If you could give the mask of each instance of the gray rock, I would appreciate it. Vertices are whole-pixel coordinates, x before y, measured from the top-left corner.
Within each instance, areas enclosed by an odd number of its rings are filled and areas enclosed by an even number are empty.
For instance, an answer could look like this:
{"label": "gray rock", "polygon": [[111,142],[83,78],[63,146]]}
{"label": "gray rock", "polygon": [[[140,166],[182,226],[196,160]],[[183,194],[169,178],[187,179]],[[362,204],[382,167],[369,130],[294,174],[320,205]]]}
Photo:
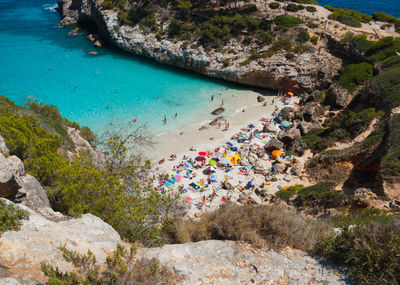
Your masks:
{"label": "gray rock", "polygon": [[[7,265],[9,271],[28,274],[32,277],[42,281],[43,277],[40,268],[41,262],[48,262],[57,267],[62,271],[72,270],[71,265],[64,260],[60,251],[57,247],[64,246],[71,250],[75,250],[81,253],[86,253],[89,248],[94,254],[99,263],[103,263],[107,255],[111,253],[115,250],[118,243],[123,244],[118,233],[109,225],[104,222],[99,218],[90,214],[86,214],[78,219],[70,219],[59,222],[52,221],[23,205],[19,204],[15,205],[29,212],[29,220],[24,220],[22,225],[19,231],[9,231],[2,234],[0,238],[0,259],[2,263]],[[6,201],[8,204],[13,202]]]}
{"label": "gray rock", "polygon": [[218,125],[218,123],[221,123],[221,125],[226,123],[228,121],[223,117],[217,117],[217,118],[213,120],[208,124],[214,126],[214,125]]}
{"label": "gray rock", "polygon": [[264,102],[265,100],[266,99],[262,96],[260,95],[258,96],[257,97],[257,102]]}
{"label": "gray rock", "polygon": [[9,154],[9,149],[8,149],[4,139],[1,135],[0,137],[0,153],[7,154]]}
{"label": "gray rock", "polygon": [[272,138],[268,143],[266,146],[267,150],[269,151],[278,150],[282,149],[283,145],[282,142],[281,142],[275,138]]}
{"label": "gray rock", "polygon": [[31,175],[28,174],[21,177],[17,178],[17,184],[22,188],[18,189],[18,194],[19,198],[15,202],[22,202],[29,206],[33,206],[36,208],[46,207],[51,208],[51,206],[47,196],[46,192],[37,180]]}
{"label": "gray rock", "polygon": [[250,195],[248,199],[248,203],[253,204],[260,204],[262,203],[262,199],[254,193],[250,194]]}
{"label": "gray rock", "polygon": [[271,163],[268,161],[261,159],[259,159],[254,166],[254,172],[257,174],[261,174],[265,176],[266,175],[270,172],[271,168]]}
{"label": "gray rock", "polygon": [[10,167],[13,172],[15,176],[20,176],[24,174],[25,172],[24,164],[23,163],[17,156],[14,155],[7,158],[8,162],[9,160]]}
{"label": "gray rock", "polygon": [[333,84],[330,89],[330,91],[327,95],[327,101],[332,107],[337,108],[342,108],[346,107],[349,101],[349,96],[350,98],[351,94],[348,90],[337,84]]}
{"label": "gray rock", "polygon": [[211,112],[212,115],[219,115],[225,111],[226,110],[222,107],[220,107]]}
{"label": "gray rock", "polygon": [[160,248],[143,249],[139,254],[149,258],[157,258],[163,264],[168,266],[183,277],[179,284],[268,284],[350,284],[350,280],[336,268],[325,262],[312,257],[301,251],[295,250],[286,250],[282,253],[265,250],[253,250],[250,246],[232,241],[224,241],[211,240],[194,243],[167,245]]}

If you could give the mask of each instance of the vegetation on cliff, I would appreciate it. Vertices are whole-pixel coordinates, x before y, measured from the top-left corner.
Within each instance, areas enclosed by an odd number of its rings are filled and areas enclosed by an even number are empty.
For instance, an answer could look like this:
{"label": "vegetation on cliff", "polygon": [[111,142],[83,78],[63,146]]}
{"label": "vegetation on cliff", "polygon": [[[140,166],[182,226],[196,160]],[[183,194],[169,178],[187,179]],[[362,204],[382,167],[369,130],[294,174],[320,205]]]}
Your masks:
{"label": "vegetation on cliff", "polygon": [[[75,147],[67,132],[68,125],[79,129],[79,125],[62,118],[56,107],[30,102],[23,108],[17,106],[6,98],[1,96],[0,115],[0,134],[5,140],[10,150],[10,154],[16,155],[22,159],[28,172],[38,179],[46,189],[53,209],[69,215],[76,216],[86,213],[91,213],[98,216],[111,225],[124,237],[132,241],[141,241],[145,244],[156,244],[160,242],[162,233],[158,225],[167,217],[175,204],[173,198],[162,196],[152,189],[149,171],[149,162],[134,155],[128,155],[131,143],[140,140],[146,144],[148,139],[145,132],[139,127],[124,135],[113,131],[108,132],[103,139],[97,141],[109,154],[105,160],[100,163],[93,160],[89,153],[75,153],[71,159],[64,154],[73,151]],[[95,141],[95,135],[87,128],[82,128],[87,137]]]}
{"label": "vegetation on cliff", "polygon": [[27,219],[29,215],[28,212],[25,211],[11,204],[6,204],[4,201],[0,200],[0,235],[4,232],[12,230],[18,230],[19,228],[22,224],[22,219]]}
{"label": "vegetation on cliff", "polygon": [[41,267],[44,274],[49,278],[47,282],[51,285],[72,284],[176,284],[178,279],[172,271],[164,266],[159,264],[158,260],[145,258],[137,259],[136,256],[137,248],[132,245],[129,251],[119,244],[114,253],[106,259],[106,264],[105,268],[101,268],[97,263],[93,253],[89,250],[87,254],[81,254],[77,252],[69,250],[65,247],[59,247],[60,251],[62,251],[64,259],[68,262],[72,263],[75,271],[69,272],[62,272],[55,268],[50,264],[44,262]]}

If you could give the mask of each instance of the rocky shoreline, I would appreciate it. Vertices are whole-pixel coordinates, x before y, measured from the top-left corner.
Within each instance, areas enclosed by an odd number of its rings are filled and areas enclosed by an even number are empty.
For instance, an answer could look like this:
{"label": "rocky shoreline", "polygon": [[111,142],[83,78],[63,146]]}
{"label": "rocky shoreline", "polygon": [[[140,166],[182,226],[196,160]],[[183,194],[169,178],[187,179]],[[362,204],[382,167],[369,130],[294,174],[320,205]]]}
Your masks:
{"label": "rocky shoreline", "polygon": [[[302,54],[290,60],[286,59],[283,53],[278,53],[268,58],[262,58],[251,62],[244,66],[240,64],[250,56],[252,47],[242,45],[233,40],[225,47],[230,50],[230,54],[218,52],[212,50],[208,51],[195,43],[190,47],[184,47],[183,42],[170,39],[157,39],[155,32],[142,30],[139,26],[119,26],[117,17],[118,12],[111,10],[104,10],[101,6],[102,1],[94,0],[83,0],[80,4],[70,0],[58,0],[59,11],[63,18],[59,24],[64,25],[89,24],[97,26],[97,36],[104,42],[108,42],[126,51],[155,60],[160,63],[194,71],[204,75],[246,85],[277,90],[294,89],[310,92],[316,88],[323,87],[330,83],[332,78],[341,66],[342,60],[328,52],[325,48],[321,48],[317,51]],[[225,66],[223,62],[229,58],[236,58],[229,66]]]}

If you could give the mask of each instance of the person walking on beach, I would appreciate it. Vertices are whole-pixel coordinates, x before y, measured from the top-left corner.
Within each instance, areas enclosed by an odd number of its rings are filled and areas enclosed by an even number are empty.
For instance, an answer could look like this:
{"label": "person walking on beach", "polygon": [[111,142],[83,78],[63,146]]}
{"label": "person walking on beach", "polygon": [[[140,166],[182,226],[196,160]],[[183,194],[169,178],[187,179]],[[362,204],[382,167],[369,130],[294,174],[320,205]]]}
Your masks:
{"label": "person walking on beach", "polygon": [[165,114],[164,116],[164,123],[166,126],[167,123],[167,119]]}

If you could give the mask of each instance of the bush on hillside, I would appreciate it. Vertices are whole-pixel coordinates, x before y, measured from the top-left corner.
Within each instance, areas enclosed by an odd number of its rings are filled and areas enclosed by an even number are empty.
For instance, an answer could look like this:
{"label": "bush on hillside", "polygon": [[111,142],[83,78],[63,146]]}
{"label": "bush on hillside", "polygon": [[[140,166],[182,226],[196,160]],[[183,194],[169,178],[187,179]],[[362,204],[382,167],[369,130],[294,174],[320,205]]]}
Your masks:
{"label": "bush on hillside", "polygon": [[365,62],[358,64],[351,64],[344,67],[339,70],[340,77],[337,83],[351,92],[355,91],[357,88],[357,86],[372,78],[373,74],[373,68],[371,64]]}
{"label": "bush on hillside", "polygon": [[346,16],[348,16],[358,21],[359,22],[368,23],[372,20],[372,16],[353,10],[352,10],[345,8],[343,9],[337,8],[330,6],[326,6],[324,7],[332,12],[327,18],[339,20],[341,18],[346,18]]}
{"label": "bush on hillside", "polygon": [[74,216],[89,213],[96,215],[112,226],[125,238],[133,242],[138,240],[147,245],[156,245],[162,243],[162,233],[159,226],[165,218],[174,213],[176,205],[175,197],[164,196],[152,188],[152,178],[150,174],[150,162],[134,155],[135,151],[130,145],[150,145],[150,139],[142,137],[142,131],[140,127],[132,132],[123,135],[117,131],[110,131],[102,140],[101,148],[109,153],[104,164],[100,167],[96,166],[90,158],[84,157],[75,157],[57,169],[54,184],[48,190],[48,195],[53,208],[58,211]]}
{"label": "bush on hillside", "polygon": [[323,255],[332,260],[337,262],[346,264],[350,272],[354,277],[356,282],[360,284],[397,284],[400,280],[400,222],[397,218],[389,222],[372,222],[351,229],[345,228],[342,233],[324,244]]}
{"label": "bush on hillside", "polygon": [[269,4],[269,7],[272,9],[276,9],[280,8],[280,4],[276,2],[273,2]]}
{"label": "bush on hillside", "polygon": [[69,250],[63,246],[59,248],[63,255],[65,261],[71,263],[75,271],[71,272],[63,272],[47,263],[42,263],[41,268],[42,272],[48,277],[48,284],[147,284],[174,284],[178,281],[176,275],[166,267],[159,264],[156,259],[136,258],[137,250],[133,245],[129,252],[119,244],[112,256],[107,257],[105,268],[101,268],[97,263],[94,255],[89,249],[87,254],[82,255],[78,252]]}
{"label": "bush on hillside", "polygon": [[381,108],[384,109],[394,108],[400,105],[400,66],[393,66],[395,67],[386,69],[378,75],[371,79],[368,83],[368,91],[376,96],[376,105]]}
{"label": "bush on hillside", "polygon": [[27,211],[23,210],[18,207],[11,204],[7,204],[2,200],[0,198],[0,235],[4,232],[12,230],[18,230],[22,224],[22,219],[26,219],[30,216],[29,215]]}
{"label": "bush on hillside", "polygon": [[297,42],[302,43],[308,42],[310,40],[310,36],[307,30],[305,29],[301,29],[298,34],[296,40]]}
{"label": "bush on hillside", "polygon": [[392,16],[382,12],[375,12],[377,13],[372,13],[372,19],[376,21],[387,22],[395,25],[397,33],[398,32],[400,32],[400,19],[396,17]]}
{"label": "bush on hillside", "polygon": [[216,239],[221,240],[232,240],[245,241],[253,244],[256,246],[269,246],[276,249],[281,249],[287,246],[312,252],[316,251],[320,243],[333,235],[332,228],[322,223],[317,223],[305,220],[294,211],[285,209],[278,206],[256,206],[248,205],[242,206],[231,204],[227,204],[220,207],[217,211],[204,214],[198,221],[190,220],[177,220],[166,224],[164,228],[171,242],[176,243],[194,242],[204,240]]}
{"label": "bush on hillside", "polygon": [[274,23],[278,26],[282,28],[292,28],[302,23],[302,20],[293,16],[287,15],[280,15],[275,18]]}
{"label": "bush on hillside", "polygon": [[101,5],[102,8],[107,9],[111,9],[115,8],[115,6],[113,2],[109,0],[105,0]]}
{"label": "bush on hillside", "polygon": [[318,10],[313,6],[306,6],[306,10],[311,13],[314,13]]}

